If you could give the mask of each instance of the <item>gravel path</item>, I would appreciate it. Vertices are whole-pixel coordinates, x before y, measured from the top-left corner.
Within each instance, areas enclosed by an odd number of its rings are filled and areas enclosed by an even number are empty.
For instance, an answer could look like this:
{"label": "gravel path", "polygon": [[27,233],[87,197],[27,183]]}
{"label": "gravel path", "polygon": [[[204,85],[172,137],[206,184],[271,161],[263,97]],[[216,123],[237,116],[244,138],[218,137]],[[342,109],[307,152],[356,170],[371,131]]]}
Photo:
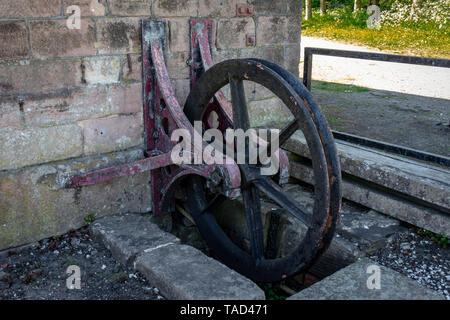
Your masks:
{"label": "gravel path", "polygon": [[[315,55],[313,59],[313,75],[312,79],[316,80],[355,85],[375,89],[412,94],[429,97],[450,99],[450,69],[434,67],[395,63],[375,61],[324,56]],[[351,45],[318,38],[302,36],[301,41],[301,66],[300,76],[303,77],[303,61],[304,47],[315,47],[368,52],[382,52],[377,50],[361,46]]]}
{"label": "gravel path", "polygon": [[[108,250],[103,245],[93,241],[90,237],[86,228],[71,232],[60,237],[43,240],[36,244],[19,250],[0,253],[0,299],[55,300],[126,300],[130,299],[137,300],[153,300],[164,299],[159,293],[158,289],[151,286],[143,276],[130,268],[126,268],[117,263]],[[66,271],[69,265],[78,265],[81,270],[81,289],[68,290],[66,284],[67,276]]]}
{"label": "gravel path", "polygon": [[440,247],[426,236],[420,236],[411,230],[408,232],[397,234],[387,246],[379,250],[373,255],[369,257],[384,266],[388,267],[405,275],[432,289],[437,291],[446,296],[446,300],[450,300],[450,248],[444,249]]}

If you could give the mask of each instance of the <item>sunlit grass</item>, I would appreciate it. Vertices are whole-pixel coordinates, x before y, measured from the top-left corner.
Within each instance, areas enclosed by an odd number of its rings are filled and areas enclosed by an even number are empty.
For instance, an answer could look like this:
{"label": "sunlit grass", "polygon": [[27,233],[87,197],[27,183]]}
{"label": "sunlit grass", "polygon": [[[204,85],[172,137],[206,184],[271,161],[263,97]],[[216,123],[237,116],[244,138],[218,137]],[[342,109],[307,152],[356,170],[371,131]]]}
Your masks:
{"label": "sunlit grass", "polygon": [[304,21],[302,29],[302,35],[311,36],[341,41],[350,44],[361,45],[395,53],[428,57],[443,58],[450,59],[450,28],[448,24],[440,26],[434,23],[423,23],[419,25],[405,24],[398,26],[383,26],[379,29],[370,29],[365,26],[359,21],[352,23],[344,23],[337,21],[330,17],[321,17],[316,14],[316,17],[309,21]]}

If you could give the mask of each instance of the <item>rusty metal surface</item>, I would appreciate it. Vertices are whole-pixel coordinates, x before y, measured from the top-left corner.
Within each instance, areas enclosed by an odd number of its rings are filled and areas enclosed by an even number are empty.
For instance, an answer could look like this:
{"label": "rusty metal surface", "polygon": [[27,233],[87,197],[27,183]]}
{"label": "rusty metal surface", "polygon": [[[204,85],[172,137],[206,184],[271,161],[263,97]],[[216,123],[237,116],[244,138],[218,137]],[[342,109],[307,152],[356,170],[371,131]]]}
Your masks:
{"label": "rusty metal surface", "polygon": [[[211,42],[211,30],[213,21],[208,19],[190,19],[191,37],[191,59],[190,78],[191,88],[194,86],[203,73],[210,69],[214,65],[212,57]],[[206,129],[215,127],[211,120],[213,113],[218,123],[218,128],[224,135],[227,128],[233,128],[233,114],[232,107],[226,98],[222,90],[218,90],[215,94],[212,100],[204,110],[202,120]],[[289,167],[289,161],[286,152],[280,149],[276,156],[278,160],[280,168],[278,178],[281,185],[286,184],[290,178]],[[260,147],[264,147],[268,145],[267,141],[254,135],[252,138]]]}
{"label": "rusty metal surface", "polygon": [[[144,52],[150,49],[148,67],[144,70],[150,70],[151,76],[145,77],[146,81],[150,81],[151,85],[146,84],[145,88],[155,88],[155,92],[144,93],[146,97],[151,97],[149,103],[149,119],[148,135],[153,132],[152,148],[150,152],[169,152],[178,143],[170,140],[171,132],[176,129],[184,128],[194,138],[194,128],[186,117],[175,96],[167,70],[164,57],[165,22],[152,20],[143,24],[143,38]],[[172,186],[181,178],[193,174],[207,177],[216,166],[210,165],[198,165],[194,168],[183,166],[179,166],[172,171],[164,170],[156,170],[152,172],[153,211],[156,215],[172,211],[174,202]],[[235,197],[239,194],[240,178],[240,171],[236,164],[224,164],[224,191],[227,196]],[[203,153],[204,144],[198,146],[192,142],[192,152],[195,157]]]}
{"label": "rusty metal surface", "polygon": [[100,183],[103,183],[118,178],[137,174],[157,169],[171,164],[172,162],[170,153],[160,155],[129,163],[113,167],[95,171],[85,175],[75,176],[70,179],[66,186],[68,188],[74,188],[83,187]]}
{"label": "rusty metal surface", "polygon": [[[260,281],[278,281],[307,268],[325,251],[332,239],[341,208],[340,170],[333,138],[323,115],[307,89],[294,77],[281,67],[266,61],[254,59],[231,60],[213,65],[211,50],[211,38],[212,20],[191,19],[191,82],[192,88],[183,111],[176,99],[166,67],[165,58],[166,25],[164,21],[143,19],[142,26],[143,75],[145,149],[146,159],[96,171],[71,178],[68,187],[80,187],[108,181],[115,178],[151,171],[153,214],[158,215],[174,212],[176,205],[176,190],[185,190],[182,200],[211,248],[226,264],[252,279]],[[233,159],[227,158],[224,165],[190,164],[174,164],[171,157],[172,149],[179,141],[171,141],[171,133],[177,129],[184,129],[193,137],[198,136],[192,124],[194,120],[201,121],[205,130],[216,125],[209,115],[214,111],[218,117],[218,129],[223,132],[229,128],[247,130],[250,123],[243,81],[253,81],[276,93],[296,118],[281,131],[281,143],[286,140],[298,129],[303,131],[309,147],[312,160],[315,183],[315,200],[313,212],[309,212],[284,193],[281,186],[289,177],[289,162],[284,150],[273,150],[268,142],[254,135],[250,137],[260,148],[265,148],[276,154],[280,168],[277,176],[263,176],[260,172],[261,167],[249,164],[249,156],[247,162],[238,166]],[[308,230],[304,238],[294,252],[284,257],[274,258],[272,248],[265,248],[260,198],[262,193],[284,208],[287,212],[305,224]],[[250,253],[241,249],[230,240],[217,223],[211,212],[226,198],[234,199],[239,196],[242,191],[246,219],[250,237]],[[192,138],[190,158],[197,159],[207,146],[206,142],[196,144]],[[232,100],[230,104],[220,89],[230,83]]]}
{"label": "rusty metal surface", "polygon": [[[282,131],[281,138],[285,140],[298,129],[302,131],[306,137],[312,158],[315,183],[315,200],[313,212],[308,212],[285,194],[280,186],[269,177],[260,175],[259,168],[248,164],[240,165],[243,178],[242,188],[247,225],[249,231],[251,252],[249,253],[232,243],[214,219],[214,215],[209,212],[198,214],[203,208],[208,207],[208,193],[202,195],[202,182],[195,179],[190,180],[197,192],[187,205],[199,228],[211,248],[222,261],[243,274],[257,281],[278,281],[308,267],[325,251],[332,239],[339,216],[341,201],[340,183],[341,179],[337,154],[329,127],[314,100],[298,79],[294,80],[282,72],[282,68],[266,61],[247,59],[236,59],[222,62],[213,66],[198,79],[187,100],[184,112],[191,121],[201,119],[204,111],[216,93],[226,84],[230,84],[232,100],[233,128],[247,129],[249,121],[244,93],[243,81],[253,81],[276,93],[278,97],[294,115],[296,121],[287,125]],[[308,228],[305,238],[291,254],[275,259],[267,258],[261,247],[261,229],[260,218],[261,214],[258,204],[260,192],[264,194],[285,209],[287,213],[295,217]],[[299,85],[305,90],[299,90]]]}
{"label": "rusty metal surface", "polygon": [[[171,151],[178,141],[171,141],[171,134],[174,130],[182,128],[187,130],[194,137],[194,128],[184,114],[175,96],[166,67],[164,54],[166,46],[165,21],[143,19],[142,24],[143,85],[145,152],[147,158],[136,162],[99,170],[86,174],[72,177],[65,187],[80,187],[104,182],[117,178],[147,171],[151,171],[151,175],[153,214],[158,215],[172,212],[175,207],[174,190],[179,180],[191,175],[201,176],[207,180],[217,169],[217,165],[174,165],[171,158]],[[235,198],[240,194],[241,177],[239,168],[232,160],[230,164],[221,165],[222,191],[226,197]],[[203,153],[206,144],[197,145],[192,142],[191,151],[192,159]]]}

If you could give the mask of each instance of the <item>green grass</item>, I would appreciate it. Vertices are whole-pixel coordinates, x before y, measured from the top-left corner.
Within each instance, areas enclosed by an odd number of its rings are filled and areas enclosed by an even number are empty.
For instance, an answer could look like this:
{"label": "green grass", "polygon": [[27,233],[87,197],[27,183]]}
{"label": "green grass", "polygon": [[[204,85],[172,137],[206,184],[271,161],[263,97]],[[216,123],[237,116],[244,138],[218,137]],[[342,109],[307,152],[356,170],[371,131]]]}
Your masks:
{"label": "green grass", "polygon": [[265,293],[267,301],[268,300],[286,300],[287,296],[286,294],[271,283],[257,283],[257,284]]}
{"label": "green grass", "polygon": [[339,92],[352,93],[367,92],[371,91],[370,89],[351,85],[349,85],[334,83],[318,81],[314,81],[312,85],[312,90],[316,89],[328,91],[333,92]]}
{"label": "green grass", "polygon": [[419,56],[450,59],[450,28],[448,24],[440,27],[435,22],[423,22],[415,24],[405,22],[398,26],[383,26],[379,29],[368,29],[366,23],[368,15],[363,11],[353,14],[349,9],[339,9],[329,10],[329,14],[321,17],[317,11],[313,11],[313,18],[307,21],[303,20],[302,31],[302,35],[311,36],[335,40],[347,43],[366,46],[398,54],[414,55]]}
{"label": "green grass", "polygon": [[419,229],[417,232],[419,235],[428,237],[432,241],[436,243],[441,247],[445,249],[448,247],[450,241],[448,237],[447,239],[447,236],[443,234],[436,234],[428,230],[423,229]]}
{"label": "green grass", "polygon": [[92,213],[88,215],[84,218],[85,223],[88,225],[89,225],[94,222],[95,222],[95,213]]}

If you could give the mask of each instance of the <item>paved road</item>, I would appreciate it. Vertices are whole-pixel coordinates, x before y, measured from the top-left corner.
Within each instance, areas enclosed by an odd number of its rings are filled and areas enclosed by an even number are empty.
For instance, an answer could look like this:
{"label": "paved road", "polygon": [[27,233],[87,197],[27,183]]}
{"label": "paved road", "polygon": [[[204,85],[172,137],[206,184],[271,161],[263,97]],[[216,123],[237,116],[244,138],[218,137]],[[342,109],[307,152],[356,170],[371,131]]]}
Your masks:
{"label": "paved road", "polygon": [[[317,80],[355,85],[370,88],[412,94],[427,97],[450,99],[450,68],[443,68],[403,64],[344,58],[324,56],[314,56],[313,61],[313,80]],[[301,67],[300,75],[302,78],[303,70],[303,59],[304,47],[317,47],[347,50],[381,52],[376,50],[360,46],[349,45],[323,39],[310,37],[302,36],[301,43],[302,48]]]}

